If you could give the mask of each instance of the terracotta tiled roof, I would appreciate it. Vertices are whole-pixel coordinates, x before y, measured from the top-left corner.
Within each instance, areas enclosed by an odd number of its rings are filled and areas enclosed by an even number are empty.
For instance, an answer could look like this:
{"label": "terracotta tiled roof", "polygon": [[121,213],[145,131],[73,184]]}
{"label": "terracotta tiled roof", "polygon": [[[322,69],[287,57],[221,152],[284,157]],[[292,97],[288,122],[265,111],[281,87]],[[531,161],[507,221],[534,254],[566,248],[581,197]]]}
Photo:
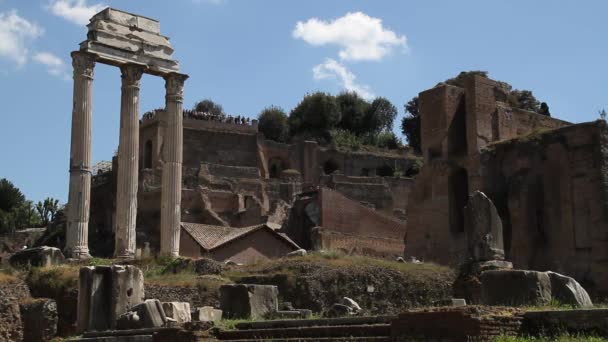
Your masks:
{"label": "terracotta tiled roof", "polygon": [[260,229],[266,229],[274,235],[292,245],[297,249],[299,246],[285,235],[277,232],[263,224],[259,225],[241,228],[230,227],[193,223],[182,222],[181,225],[184,230],[202,247],[206,250],[211,250],[250,233]]}

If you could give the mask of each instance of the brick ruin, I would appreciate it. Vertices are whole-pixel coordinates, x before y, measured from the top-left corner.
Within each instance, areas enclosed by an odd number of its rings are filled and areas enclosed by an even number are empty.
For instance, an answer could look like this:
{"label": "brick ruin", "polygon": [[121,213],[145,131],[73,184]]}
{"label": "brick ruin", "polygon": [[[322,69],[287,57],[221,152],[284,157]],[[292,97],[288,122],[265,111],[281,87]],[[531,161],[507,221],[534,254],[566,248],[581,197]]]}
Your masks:
{"label": "brick ruin", "polygon": [[[394,175],[411,171],[417,159],[406,150],[370,152],[341,151],[320,146],[314,141],[297,140],[290,144],[280,143],[265,139],[258,131],[257,121],[246,122],[231,120],[204,120],[196,113],[185,112],[183,120],[183,149],[181,222],[237,229],[265,224],[285,233],[304,248],[333,249],[394,257],[402,255],[406,204],[414,179]],[[148,243],[153,250],[159,247],[160,228],[159,224],[164,140],[166,135],[166,113],[162,110],[156,110],[144,116],[140,123],[139,178],[137,225],[137,247],[142,248]],[[101,237],[96,245],[90,247],[96,255],[110,255],[113,247],[111,236],[115,226],[116,170],[121,167],[115,157],[111,167],[93,176],[90,228],[91,233]],[[302,201],[303,194],[313,194],[323,218],[305,227],[306,238],[300,238],[297,224],[287,225],[301,214],[290,209]],[[320,226],[319,234],[310,235],[312,228]],[[341,214],[348,212],[357,215],[348,217]],[[320,198],[327,198],[321,205]],[[315,238],[314,245],[309,242]]]}
{"label": "brick ruin", "polygon": [[570,275],[592,290],[607,291],[608,279],[605,244],[608,237],[608,191],[606,123],[602,121],[573,124],[535,113],[510,107],[506,102],[507,90],[502,83],[478,75],[466,78],[463,87],[442,84],[420,93],[421,131],[422,147],[425,165],[416,179],[409,198],[407,212],[408,227],[405,239],[405,254],[429,261],[457,265],[464,261],[465,243],[463,209],[471,192],[479,189],[489,196],[496,206],[503,223],[506,258],[518,269],[552,270]]}

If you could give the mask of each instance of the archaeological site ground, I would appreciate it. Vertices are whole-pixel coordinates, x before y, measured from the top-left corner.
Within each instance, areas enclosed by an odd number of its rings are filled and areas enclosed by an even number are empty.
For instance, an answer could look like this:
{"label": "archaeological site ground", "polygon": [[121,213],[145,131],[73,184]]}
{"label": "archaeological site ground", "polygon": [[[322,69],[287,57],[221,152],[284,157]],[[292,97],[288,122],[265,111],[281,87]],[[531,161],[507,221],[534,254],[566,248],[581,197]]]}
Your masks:
{"label": "archaeological site ground", "polygon": [[[369,102],[354,93],[307,95],[288,117],[279,113],[275,122],[267,118],[279,109],[271,108],[257,119],[226,115],[209,100],[186,110],[183,102],[189,79],[204,76],[182,69],[174,56],[174,48],[156,19],[107,7],[91,17],[81,43],[72,51],[73,83],[70,144],[69,157],[69,193],[66,206],[58,211],[56,201],[39,205],[42,219],[53,206],[48,220],[34,228],[6,230],[0,237],[0,341],[173,341],[600,341],[608,339],[608,127],[604,119],[574,124],[551,116],[548,105],[483,71],[464,71],[423,90],[408,104],[410,115],[402,122],[410,145],[403,145],[391,131],[397,109],[384,98]],[[111,160],[93,165],[93,117],[94,83],[101,64],[118,68],[121,76],[118,150]],[[140,90],[144,74],[164,81],[164,108],[140,110]],[[339,112],[331,130],[322,129],[330,115],[311,118],[313,113],[334,106]],[[387,112],[389,125],[376,123]],[[366,113],[355,117],[359,107]]]}

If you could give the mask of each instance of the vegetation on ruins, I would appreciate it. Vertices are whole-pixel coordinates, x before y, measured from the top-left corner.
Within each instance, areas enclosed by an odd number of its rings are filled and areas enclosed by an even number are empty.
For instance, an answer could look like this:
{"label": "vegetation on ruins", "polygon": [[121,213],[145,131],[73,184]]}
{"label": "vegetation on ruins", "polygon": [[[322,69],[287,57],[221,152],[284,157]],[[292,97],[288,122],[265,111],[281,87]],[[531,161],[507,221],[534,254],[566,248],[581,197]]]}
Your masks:
{"label": "vegetation on ruins", "polygon": [[413,98],[404,105],[405,112],[408,114],[402,119],[401,126],[402,133],[407,139],[409,145],[416,153],[421,153],[420,119],[419,106],[419,101],[418,96],[416,96]]}
{"label": "vegetation on ruins", "polygon": [[307,94],[302,100],[291,112],[288,120],[291,137],[298,135],[307,138],[313,138],[325,142],[329,141],[330,137],[329,131],[333,128],[335,128],[341,119],[341,113],[335,97],[329,94],[321,92],[317,92],[312,94]]}
{"label": "vegetation on ruins", "polygon": [[[407,139],[408,143],[412,149],[418,153],[421,153],[420,131],[421,127],[420,119],[419,102],[418,96],[415,96],[403,106],[407,115],[402,119],[401,126],[402,133]],[[551,116],[548,103],[538,101],[530,90],[522,90],[514,89],[508,83],[500,82],[506,92],[506,96],[505,100],[511,107],[535,112],[547,116]],[[471,76],[478,76],[487,78],[489,72],[478,70],[460,72],[457,76],[446,80],[438,84],[447,84],[464,88],[466,79]]]}
{"label": "vegetation on ruins", "polygon": [[193,109],[198,112],[201,112],[208,113],[214,116],[220,116],[224,115],[224,111],[222,106],[209,99],[205,99],[196,103]]}
{"label": "vegetation on ruins", "polygon": [[13,233],[15,230],[30,227],[46,226],[54,219],[59,208],[58,199],[46,198],[43,202],[41,201],[34,205],[32,201],[26,199],[22,192],[10,181],[4,178],[0,180],[0,234]]}
{"label": "vegetation on ruins", "polygon": [[289,135],[289,127],[287,119],[287,115],[282,108],[275,106],[271,106],[263,109],[258,116],[258,129],[268,139],[280,142],[287,142]]}
{"label": "vegetation on ruins", "polygon": [[392,149],[402,146],[400,139],[392,131],[393,123],[397,113],[396,107],[386,98],[380,97],[374,99],[371,103],[360,97],[357,93],[344,91],[336,96],[319,92],[306,95],[302,101],[291,111],[288,120],[290,131],[290,137],[297,136],[315,140],[324,145],[331,145],[350,148],[355,150],[364,145]]}

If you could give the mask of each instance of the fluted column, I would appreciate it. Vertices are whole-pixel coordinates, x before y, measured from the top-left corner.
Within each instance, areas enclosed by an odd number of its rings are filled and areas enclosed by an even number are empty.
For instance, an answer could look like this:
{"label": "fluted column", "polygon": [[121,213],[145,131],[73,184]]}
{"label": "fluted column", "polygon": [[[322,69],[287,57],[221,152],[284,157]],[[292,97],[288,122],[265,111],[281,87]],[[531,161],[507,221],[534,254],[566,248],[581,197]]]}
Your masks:
{"label": "fluted column", "polygon": [[164,159],[162,174],[161,217],[161,254],[173,256],[179,256],[181,212],[182,169],[183,125],[183,112],[182,108],[184,83],[188,76],[183,74],[172,73],[165,76],[166,85],[166,120],[167,124],[165,132],[163,153]]}
{"label": "fluted column", "polygon": [[66,237],[66,254],[71,258],[84,259],[90,257],[88,245],[88,228],[90,204],[91,176],[91,132],[92,110],[92,85],[95,61],[95,57],[87,53],[76,51],[72,53],[74,73],[73,103],[71,137],[70,161],[69,174],[70,172]]}
{"label": "fluted column", "polygon": [[135,255],[136,242],[135,238],[136,234],[137,201],[138,179],[139,129],[139,100],[140,80],[144,70],[141,66],[132,64],[121,65],[122,76],[120,126],[118,156],[117,195],[116,206],[115,257],[120,258],[132,259]]}

